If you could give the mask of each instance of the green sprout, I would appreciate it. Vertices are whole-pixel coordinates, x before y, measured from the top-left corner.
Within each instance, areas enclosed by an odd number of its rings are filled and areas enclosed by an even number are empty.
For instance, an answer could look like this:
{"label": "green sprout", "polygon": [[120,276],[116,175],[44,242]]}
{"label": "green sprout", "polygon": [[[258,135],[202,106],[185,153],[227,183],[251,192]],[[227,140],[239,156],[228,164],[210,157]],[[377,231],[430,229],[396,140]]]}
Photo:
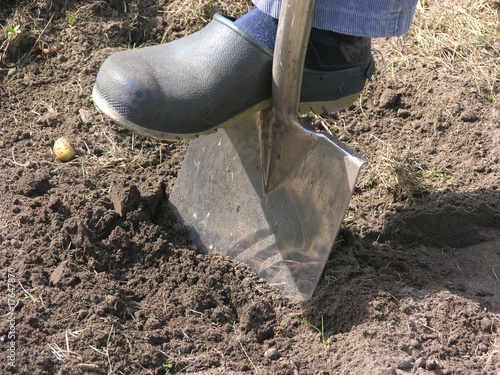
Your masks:
{"label": "green sprout", "polygon": [[420,11],[425,12],[425,9],[427,5],[427,1],[425,0],[419,0],[417,4],[417,7]]}
{"label": "green sprout", "polygon": [[163,365],[162,368],[163,371],[167,371],[173,367],[173,365],[171,364],[165,364],[167,365]]}
{"label": "green sprout", "polygon": [[202,317],[204,318],[212,324],[213,324],[215,323],[211,320],[204,314],[200,312],[190,309],[191,312],[198,314]]}
{"label": "green sprout", "polygon": [[69,23],[73,23],[75,21],[75,17],[72,15],[71,14],[67,14],[67,16],[69,19]]}
{"label": "green sprout", "polygon": [[9,26],[7,27],[8,31],[7,34],[11,37],[13,38],[20,34],[21,34],[20,25],[16,25],[15,27],[11,27]]}
{"label": "green sprout", "polygon": [[436,177],[442,177],[453,178],[453,174],[455,173],[445,170],[436,170],[428,173],[424,176],[425,178]]}
{"label": "green sprout", "polygon": [[296,319],[308,325],[317,331],[321,333],[322,339],[323,344],[325,349],[325,353],[327,350],[327,346],[328,342],[325,337],[324,331],[324,327],[323,316],[321,316],[321,329],[302,319],[296,316],[292,316],[292,318]]}
{"label": "green sprout", "polygon": [[353,226],[344,221],[342,224],[342,227],[345,229],[351,229],[352,231],[353,227]]}
{"label": "green sprout", "polygon": [[495,76],[491,85],[490,91],[487,96],[487,99],[491,102],[493,102],[498,98],[499,94],[496,94],[494,89],[495,87],[496,79],[497,77],[495,73]]}
{"label": "green sprout", "polygon": [[234,332],[236,336],[237,342],[238,342],[246,357],[251,364],[255,372],[255,373],[259,373],[259,368],[255,365],[254,364],[243,346],[242,342],[241,342],[237,333],[235,324],[233,321],[233,326]]}
{"label": "green sprout", "polygon": [[362,102],[362,98],[364,96],[361,94],[359,98],[360,109],[362,113],[366,119],[369,124],[371,124],[371,122],[369,118],[365,112],[363,108]]}

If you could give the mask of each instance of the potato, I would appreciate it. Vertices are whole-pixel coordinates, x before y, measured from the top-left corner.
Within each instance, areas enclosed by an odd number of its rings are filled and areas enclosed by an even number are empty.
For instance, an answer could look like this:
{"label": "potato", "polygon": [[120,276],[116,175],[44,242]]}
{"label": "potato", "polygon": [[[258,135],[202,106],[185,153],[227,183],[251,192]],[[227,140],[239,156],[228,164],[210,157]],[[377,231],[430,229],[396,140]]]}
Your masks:
{"label": "potato", "polygon": [[62,137],[58,139],[54,142],[54,144],[53,149],[54,153],[58,159],[64,162],[71,160],[75,155],[75,150],[73,146],[71,144],[68,139]]}

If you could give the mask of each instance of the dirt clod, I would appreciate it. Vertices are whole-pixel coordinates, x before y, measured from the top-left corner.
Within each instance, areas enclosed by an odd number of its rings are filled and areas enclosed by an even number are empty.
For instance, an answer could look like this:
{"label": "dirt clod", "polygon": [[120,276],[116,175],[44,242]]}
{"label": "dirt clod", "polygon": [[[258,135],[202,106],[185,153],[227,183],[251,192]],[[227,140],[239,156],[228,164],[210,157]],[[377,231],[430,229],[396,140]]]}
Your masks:
{"label": "dirt clod", "polygon": [[379,106],[382,108],[389,108],[397,106],[400,96],[398,93],[391,89],[385,89],[382,93],[379,100]]}

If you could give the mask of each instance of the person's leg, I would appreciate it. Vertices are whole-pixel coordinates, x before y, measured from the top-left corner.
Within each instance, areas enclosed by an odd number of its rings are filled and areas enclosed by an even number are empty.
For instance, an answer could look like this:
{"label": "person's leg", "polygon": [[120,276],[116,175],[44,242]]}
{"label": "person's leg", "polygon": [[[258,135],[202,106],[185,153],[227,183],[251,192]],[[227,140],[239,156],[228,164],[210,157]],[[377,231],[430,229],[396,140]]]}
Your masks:
{"label": "person's leg", "polygon": [[[219,15],[201,31],[167,44],[117,53],[106,60],[99,72],[93,91],[94,102],[103,112],[128,129],[157,139],[176,140],[210,132],[218,127],[229,125],[241,118],[271,105],[272,59],[277,20],[257,10],[235,21]],[[362,35],[350,36],[336,32],[314,28],[311,33],[302,85],[301,110],[332,111],[344,108],[353,102],[373,72],[374,66],[370,51],[370,40]],[[316,9],[315,20],[321,16]],[[335,0],[329,0],[328,4],[336,4]]]}
{"label": "person's leg", "polygon": [[[312,27],[332,31],[343,34],[373,38],[382,37],[389,37],[400,36],[407,32],[411,24],[418,0],[316,0],[314,17]],[[256,7],[266,14],[274,18],[279,18],[279,13],[281,5],[281,0],[252,0]]]}
{"label": "person's leg", "polygon": [[[360,66],[363,70],[367,68],[371,60],[371,38],[342,34],[327,30],[312,28],[306,55],[305,66],[307,68],[323,71],[333,71]],[[277,29],[278,20],[256,8],[235,21],[235,25],[240,27],[251,35],[268,48],[273,50],[275,42]]]}
{"label": "person's leg", "polygon": [[[407,32],[410,26],[418,0],[316,0],[309,46],[306,57],[306,67],[321,70],[334,70],[344,67],[359,65],[366,66],[370,48],[370,38],[399,36]],[[281,6],[281,0],[252,0],[257,8],[238,19],[235,23],[245,30],[269,48],[273,49],[276,36],[277,22]]]}

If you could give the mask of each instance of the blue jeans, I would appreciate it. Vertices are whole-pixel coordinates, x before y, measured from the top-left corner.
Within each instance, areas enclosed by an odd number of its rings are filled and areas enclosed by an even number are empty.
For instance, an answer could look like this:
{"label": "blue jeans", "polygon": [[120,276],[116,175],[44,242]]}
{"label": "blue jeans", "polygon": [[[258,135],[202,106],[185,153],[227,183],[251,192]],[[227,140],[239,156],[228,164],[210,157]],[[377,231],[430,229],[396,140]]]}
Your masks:
{"label": "blue jeans", "polygon": [[[313,27],[334,31],[339,33],[357,36],[372,37],[386,37],[399,36],[407,32],[410,26],[418,0],[316,0],[315,11],[313,22]],[[275,18],[279,18],[279,12],[281,4],[281,0],[252,0],[257,7],[263,12]]]}

